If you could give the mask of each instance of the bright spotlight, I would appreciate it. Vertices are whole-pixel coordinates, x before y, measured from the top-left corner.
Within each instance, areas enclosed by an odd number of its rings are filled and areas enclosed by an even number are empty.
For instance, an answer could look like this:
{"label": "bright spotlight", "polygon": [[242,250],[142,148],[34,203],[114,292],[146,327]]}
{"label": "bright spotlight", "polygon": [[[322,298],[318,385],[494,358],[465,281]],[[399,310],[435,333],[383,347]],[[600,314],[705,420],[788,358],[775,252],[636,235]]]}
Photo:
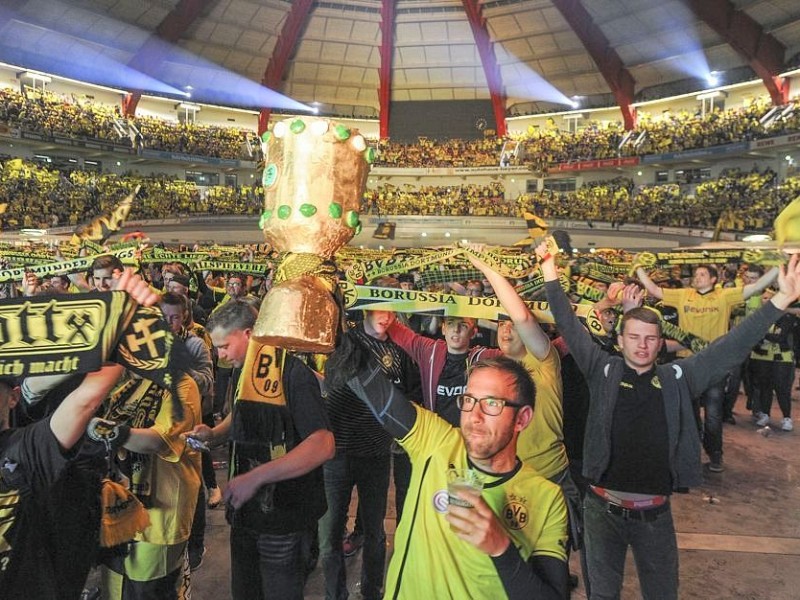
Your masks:
{"label": "bright spotlight", "polygon": [[708,75],[706,79],[707,82],[710,87],[714,87],[718,85],[720,80],[718,71],[711,71]]}

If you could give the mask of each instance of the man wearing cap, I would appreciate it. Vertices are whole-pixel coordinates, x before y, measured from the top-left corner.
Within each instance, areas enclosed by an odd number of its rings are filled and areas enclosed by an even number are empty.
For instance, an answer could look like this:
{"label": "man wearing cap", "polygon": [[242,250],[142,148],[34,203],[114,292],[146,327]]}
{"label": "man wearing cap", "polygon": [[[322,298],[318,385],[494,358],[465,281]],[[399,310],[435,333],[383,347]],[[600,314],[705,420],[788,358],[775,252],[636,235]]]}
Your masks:
{"label": "man wearing cap", "polygon": [[496,357],[502,353],[499,349],[480,346],[470,347],[470,342],[476,330],[476,320],[469,317],[445,317],[442,327],[443,340],[434,340],[416,333],[396,320],[388,327],[388,335],[419,365],[422,382],[422,390],[425,407],[440,415],[450,424],[457,427],[460,422],[460,412],[456,404],[456,398],[465,391],[467,367],[479,360]]}

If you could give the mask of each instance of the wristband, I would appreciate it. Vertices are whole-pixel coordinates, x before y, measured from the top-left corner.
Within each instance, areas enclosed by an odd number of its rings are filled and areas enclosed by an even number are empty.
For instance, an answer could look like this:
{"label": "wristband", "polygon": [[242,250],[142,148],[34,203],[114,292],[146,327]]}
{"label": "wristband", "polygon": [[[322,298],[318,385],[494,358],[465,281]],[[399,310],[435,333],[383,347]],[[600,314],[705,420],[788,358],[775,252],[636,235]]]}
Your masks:
{"label": "wristband", "polygon": [[118,424],[112,421],[95,417],[90,420],[86,430],[87,435],[91,440],[102,443],[114,450],[122,446],[129,439],[131,427],[123,424]]}
{"label": "wristband", "polygon": [[540,263],[543,263],[552,258],[552,256],[549,251],[542,256],[540,258]]}

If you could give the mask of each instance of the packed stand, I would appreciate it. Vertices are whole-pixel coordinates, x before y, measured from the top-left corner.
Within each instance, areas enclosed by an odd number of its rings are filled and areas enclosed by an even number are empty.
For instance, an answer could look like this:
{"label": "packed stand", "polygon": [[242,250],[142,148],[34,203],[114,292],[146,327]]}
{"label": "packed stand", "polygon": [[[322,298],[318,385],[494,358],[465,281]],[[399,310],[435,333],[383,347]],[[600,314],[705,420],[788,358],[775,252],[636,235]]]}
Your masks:
{"label": "packed stand", "polygon": [[164,175],[149,176],[105,174],[76,170],[67,173],[43,167],[35,163],[13,159],[4,163],[0,175],[0,204],[6,203],[6,210],[0,217],[3,229],[39,227],[75,226],[110,211],[125,197],[141,185],[128,219],[161,219],[204,214],[237,215],[256,215],[263,207],[263,190],[258,186],[240,186],[236,187],[216,186],[200,188],[196,184]]}
{"label": "packed stand", "polygon": [[518,217],[527,211],[544,218],[607,222],[617,226],[629,223],[688,228],[714,229],[722,218],[722,229],[728,231],[763,231],[771,229],[775,218],[785,206],[800,194],[800,177],[790,177],[780,184],[776,183],[775,173],[770,170],[760,173],[756,170],[747,173],[736,170],[730,170],[719,179],[701,183],[695,186],[681,186],[674,183],[636,187],[628,178],[618,178],[608,181],[587,183],[574,193],[546,191],[522,195],[517,199]]}
{"label": "packed stand", "polygon": [[427,186],[415,187],[408,184],[397,186],[390,184],[381,184],[378,188],[366,191],[362,203],[362,212],[366,214],[389,215],[485,216],[513,216],[514,204],[505,201],[503,183],[493,182],[485,185],[471,184],[455,186]]}
{"label": "packed stand", "polygon": [[[101,140],[127,146],[194,155],[231,159],[252,159],[244,151],[244,131],[233,127],[223,127],[186,122],[180,123],[149,116],[123,117],[119,108],[101,104],[74,95],[66,96],[47,91],[28,91],[24,94],[9,88],[0,88],[0,123],[41,134],[49,138],[60,136]],[[140,136],[128,128],[128,124],[134,125]]]}

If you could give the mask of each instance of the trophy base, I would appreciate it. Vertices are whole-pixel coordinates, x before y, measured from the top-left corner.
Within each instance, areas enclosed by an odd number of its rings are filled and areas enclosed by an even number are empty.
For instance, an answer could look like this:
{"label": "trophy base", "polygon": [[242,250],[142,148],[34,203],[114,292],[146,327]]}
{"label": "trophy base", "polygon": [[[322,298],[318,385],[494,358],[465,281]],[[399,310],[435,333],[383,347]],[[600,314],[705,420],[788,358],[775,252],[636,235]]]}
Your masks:
{"label": "trophy base", "polygon": [[305,275],[294,279],[288,280],[274,286],[264,299],[251,335],[256,341],[298,352],[329,353],[334,351],[340,316],[339,309],[327,285],[319,278]]}

